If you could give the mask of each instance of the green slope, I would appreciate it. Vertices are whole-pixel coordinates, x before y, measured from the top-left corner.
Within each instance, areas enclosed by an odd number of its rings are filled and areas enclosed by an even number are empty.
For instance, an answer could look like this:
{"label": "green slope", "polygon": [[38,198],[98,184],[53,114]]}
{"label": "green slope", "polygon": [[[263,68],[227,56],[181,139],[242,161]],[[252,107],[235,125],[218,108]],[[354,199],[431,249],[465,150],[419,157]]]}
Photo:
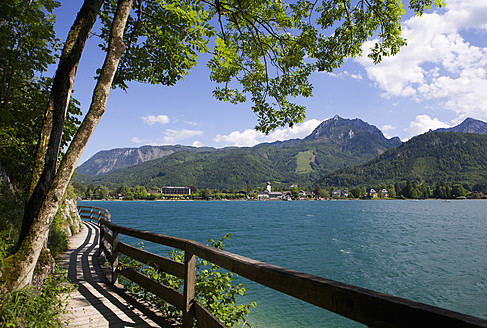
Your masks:
{"label": "green slope", "polygon": [[381,183],[392,183],[404,181],[423,181],[430,184],[440,181],[474,186],[478,184],[485,184],[487,180],[487,136],[474,134],[446,132],[430,132],[411,139],[397,148],[391,149],[378,157],[364,164],[343,169],[328,175],[318,181],[319,185],[343,187],[366,186],[377,185]]}

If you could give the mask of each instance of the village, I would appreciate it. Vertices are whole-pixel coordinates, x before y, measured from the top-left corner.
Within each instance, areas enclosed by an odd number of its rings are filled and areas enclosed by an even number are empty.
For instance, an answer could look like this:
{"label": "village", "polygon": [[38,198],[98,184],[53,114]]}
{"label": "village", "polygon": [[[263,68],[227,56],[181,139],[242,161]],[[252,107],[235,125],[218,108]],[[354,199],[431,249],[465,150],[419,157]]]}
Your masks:
{"label": "village", "polygon": [[273,191],[271,183],[269,181],[264,189],[259,191],[251,190],[214,190],[206,188],[200,190],[193,186],[164,186],[160,188],[152,188],[147,191],[145,187],[139,186],[131,188],[126,186],[122,186],[109,191],[108,188],[102,185],[97,187],[89,186],[85,190],[83,186],[75,184],[74,185],[78,200],[247,200],[270,201],[318,200],[341,199],[380,199],[389,198],[389,191],[382,187],[378,193],[375,189],[356,188],[350,192],[346,189],[337,189],[327,190],[317,187],[312,191],[301,189],[296,184],[292,184],[288,190],[280,191]]}

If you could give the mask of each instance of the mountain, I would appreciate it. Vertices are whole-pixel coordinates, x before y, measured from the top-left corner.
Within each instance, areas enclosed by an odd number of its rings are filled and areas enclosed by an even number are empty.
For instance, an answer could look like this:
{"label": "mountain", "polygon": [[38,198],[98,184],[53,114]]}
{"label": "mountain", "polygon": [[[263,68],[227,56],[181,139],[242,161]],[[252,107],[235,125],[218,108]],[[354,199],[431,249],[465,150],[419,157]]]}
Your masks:
{"label": "mountain", "polygon": [[482,121],[471,118],[467,118],[460,124],[454,127],[450,128],[441,128],[434,131],[435,132],[452,132],[471,133],[478,134],[487,135],[487,123]]}
{"label": "mountain", "polygon": [[387,151],[373,160],[360,165],[339,170],[320,179],[317,184],[325,186],[349,187],[362,186],[376,186],[383,183],[387,184],[408,181],[424,181],[429,184],[433,184],[438,181],[451,182],[472,186],[483,184],[487,181],[487,135],[467,133],[445,132],[430,132],[415,137],[396,148]]}
{"label": "mountain", "polygon": [[143,146],[139,148],[120,148],[101,151],[97,153],[76,169],[78,174],[95,176],[104,174],[140,163],[159,158],[181,151],[199,152],[215,150],[213,148],[207,147],[201,148],[177,145],[175,146]]}
{"label": "mountain", "polygon": [[337,116],[323,122],[308,136],[303,141],[324,140],[329,140],[337,143],[355,138],[355,141],[361,138],[360,143],[366,143],[370,141],[377,141],[386,148],[397,147],[402,143],[398,136],[387,140],[378,128],[359,119],[343,119],[336,115]]}
{"label": "mountain", "polygon": [[101,184],[111,188],[124,184],[129,186],[142,185],[148,187],[166,185],[195,185],[199,188],[231,188],[254,187],[272,180],[273,184],[281,183],[287,186],[293,183],[306,184],[311,183],[324,175],[345,167],[360,164],[372,159],[389,149],[401,143],[398,138],[388,139],[375,127],[357,119],[352,120],[336,117],[324,121],[306,138],[259,144],[253,147],[214,149],[195,152],[195,149],[178,151],[163,157],[93,177],[78,173],[74,180],[86,184],[90,183]]}

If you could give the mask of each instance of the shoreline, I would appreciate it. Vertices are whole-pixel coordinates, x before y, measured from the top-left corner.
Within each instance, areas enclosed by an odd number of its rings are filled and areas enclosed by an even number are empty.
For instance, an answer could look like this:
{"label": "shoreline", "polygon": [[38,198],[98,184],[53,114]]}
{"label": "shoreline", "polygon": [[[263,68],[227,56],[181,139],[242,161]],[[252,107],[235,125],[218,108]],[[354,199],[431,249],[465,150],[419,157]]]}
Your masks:
{"label": "shoreline", "polygon": [[[280,199],[267,200],[245,199],[213,199],[209,200],[199,199],[155,199],[151,200],[147,199],[135,199],[131,200],[117,199],[81,199],[76,202],[84,201],[97,202],[105,202],[109,201],[114,202],[135,202],[133,201],[142,202],[220,202],[224,201],[239,202],[284,202],[288,201]],[[360,199],[356,198],[348,199],[350,198],[332,198],[328,199],[300,199],[292,200],[292,202],[299,202],[322,201],[410,201],[414,202],[418,201],[435,200],[444,202],[457,201],[482,200],[486,200],[485,198],[479,199],[468,198],[452,199],[431,198],[423,199],[409,199],[387,198]]]}

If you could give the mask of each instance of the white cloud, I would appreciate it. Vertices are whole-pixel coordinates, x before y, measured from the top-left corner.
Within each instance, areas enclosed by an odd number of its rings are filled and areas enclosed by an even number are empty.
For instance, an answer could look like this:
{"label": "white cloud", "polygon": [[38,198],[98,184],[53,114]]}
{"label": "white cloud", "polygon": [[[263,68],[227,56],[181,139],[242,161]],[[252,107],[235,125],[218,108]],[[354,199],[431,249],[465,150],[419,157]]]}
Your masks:
{"label": "white cloud", "polygon": [[363,76],[359,73],[355,74],[354,73],[350,73],[347,71],[342,71],[344,72],[336,73],[327,73],[333,77],[341,79],[343,79],[347,77],[349,77],[353,79],[362,80]]}
{"label": "white cloud", "polygon": [[204,144],[200,141],[194,141],[192,144],[193,147],[202,147],[203,145]]}
{"label": "white cloud", "polygon": [[392,131],[396,129],[396,126],[390,125],[383,125],[381,129],[383,133],[386,138],[392,138],[392,136],[386,132],[388,131]]}
{"label": "white cloud", "polygon": [[191,121],[185,121],[185,123],[190,125],[194,126],[198,125],[198,123]]}
{"label": "white cloud", "polygon": [[430,130],[434,130],[440,128],[447,128],[451,126],[445,122],[441,122],[438,118],[432,118],[427,115],[418,115],[414,121],[410,122],[409,127],[404,131],[409,132],[411,137],[417,135],[427,132]]}
{"label": "white cloud", "polygon": [[263,138],[264,134],[260,132],[250,129],[248,129],[242,132],[234,131],[227,135],[217,135],[214,139],[215,142],[222,143],[226,146],[234,146],[243,147],[252,146],[262,142],[258,140],[260,140]]}
{"label": "white cloud", "polygon": [[227,135],[217,135],[214,139],[215,142],[222,143],[226,146],[248,147],[265,142],[273,142],[279,140],[284,140],[298,138],[303,138],[310,134],[321,122],[320,120],[312,119],[296,125],[292,128],[285,128],[277,129],[267,135],[261,132],[250,129],[248,129],[242,132],[238,131],[234,131]]}
{"label": "white cloud", "polygon": [[164,134],[166,135],[162,139],[164,144],[174,144],[182,140],[190,138],[194,136],[200,136],[204,134],[204,132],[199,130],[192,130],[184,129],[180,130],[166,129]]}
{"label": "white cloud", "polygon": [[134,137],[130,140],[134,143],[141,144],[145,142],[144,140],[137,137]]}
{"label": "white cloud", "polygon": [[396,127],[392,125],[385,125],[383,126],[382,127],[382,131],[388,131],[396,129]]}
{"label": "white cloud", "polygon": [[146,115],[148,116],[141,117],[145,124],[149,125],[153,125],[156,123],[164,124],[168,124],[169,122],[169,117],[166,115],[156,115],[158,116],[152,115]]}
{"label": "white cloud", "polygon": [[[430,100],[439,100],[443,107],[463,116],[472,116],[482,119],[487,119],[487,98],[484,90],[487,90],[487,48],[473,45],[464,38],[469,34],[477,33],[484,38],[487,31],[487,0],[446,0],[446,9],[435,13],[427,13],[420,17],[412,17],[403,23],[403,34],[407,41],[408,45],[402,48],[398,55],[384,58],[382,63],[375,65],[365,56],[356,60],[365,67],[368,77],[380,88],[384,90],[383,96],[388,98],[397,96],[410,97],[419,102]],[[364,47],[366,53],[374,42],[368,42]]]}

